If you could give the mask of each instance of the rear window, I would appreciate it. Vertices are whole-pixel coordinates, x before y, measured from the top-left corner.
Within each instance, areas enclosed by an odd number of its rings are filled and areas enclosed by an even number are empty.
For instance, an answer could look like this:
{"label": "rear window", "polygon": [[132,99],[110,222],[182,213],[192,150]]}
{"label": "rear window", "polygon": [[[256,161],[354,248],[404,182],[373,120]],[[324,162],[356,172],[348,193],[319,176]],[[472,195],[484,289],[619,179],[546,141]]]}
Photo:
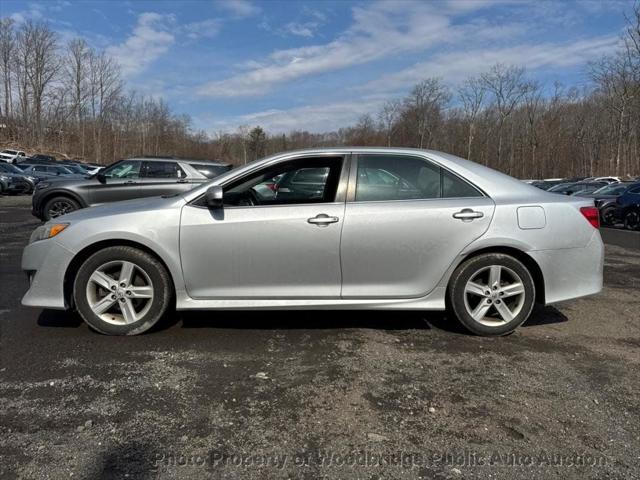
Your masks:
{"label": "rear window", "polygon": [[197,170],[201,174],[210,179],[214,178],[222,174],[231,169],[231,165],[219,165],[197,164],[191,164],[191,166]]}

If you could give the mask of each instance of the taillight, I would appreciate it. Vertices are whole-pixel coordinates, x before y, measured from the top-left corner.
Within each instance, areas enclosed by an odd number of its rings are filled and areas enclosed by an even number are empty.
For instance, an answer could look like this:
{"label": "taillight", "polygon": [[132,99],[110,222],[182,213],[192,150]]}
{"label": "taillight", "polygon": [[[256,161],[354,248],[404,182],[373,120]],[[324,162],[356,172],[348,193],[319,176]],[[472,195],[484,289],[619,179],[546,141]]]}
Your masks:
{"label": "taillight", "polygon": [[600,223],[599,212],[597,208],[593,207],[580,207],[580,211],[590,224],[595,228],[600,228]]}

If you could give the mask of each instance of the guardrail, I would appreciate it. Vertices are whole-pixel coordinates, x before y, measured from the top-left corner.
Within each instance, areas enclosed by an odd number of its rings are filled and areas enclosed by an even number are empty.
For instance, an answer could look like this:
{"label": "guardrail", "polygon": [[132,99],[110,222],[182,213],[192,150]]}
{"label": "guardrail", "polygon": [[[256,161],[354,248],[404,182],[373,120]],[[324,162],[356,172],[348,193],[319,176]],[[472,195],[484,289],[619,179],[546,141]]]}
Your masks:
{"label": "guardrail", "polygon": [[600,231],[602,238],[605,243],[626,248],[631,248],[640,250],[640,231],[633,231],[609,228],[601,228]]}

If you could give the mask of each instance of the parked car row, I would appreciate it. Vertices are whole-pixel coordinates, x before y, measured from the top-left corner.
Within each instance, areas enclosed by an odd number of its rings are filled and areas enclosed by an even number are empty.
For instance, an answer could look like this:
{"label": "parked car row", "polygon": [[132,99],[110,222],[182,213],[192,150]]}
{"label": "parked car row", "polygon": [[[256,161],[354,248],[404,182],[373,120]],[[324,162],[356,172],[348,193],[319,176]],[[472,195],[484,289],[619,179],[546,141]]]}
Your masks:
{"label": "parked car row", "polygon": [[599,177],[559,179],[531,180],[526,182],[548,192],[594,199],[595,205],[599,210],[601,225],[609,227],[621,226],[630,230],[640,230],[640,177],[630,181],[622,181],[617,177]]}
{"label": "parked car row", "polygon": [[[94,175],[77,175],[72,173],[49,176],[36,184],[32,200],[32,214],[45,221],[78,209],[117,201],[154,196],[171,195],[185,192],[231,169],[231,164],[210,161],[156,158],[134,158],[117,162]],[[34,166],[29,172],[40,173],[40,167],[53,168],[67,168],[55,165]]]}

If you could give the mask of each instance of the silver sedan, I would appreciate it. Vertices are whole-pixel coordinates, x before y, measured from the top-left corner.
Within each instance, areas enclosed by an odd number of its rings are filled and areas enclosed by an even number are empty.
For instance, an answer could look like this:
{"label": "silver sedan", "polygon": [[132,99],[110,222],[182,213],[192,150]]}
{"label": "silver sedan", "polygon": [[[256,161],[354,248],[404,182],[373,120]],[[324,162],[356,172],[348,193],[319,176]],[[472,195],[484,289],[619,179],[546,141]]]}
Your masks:
{"label": "silver sedan", "polygon": [[202,186],[181,195],[128,201],[76,211],[37,227],[24,251],[22,265],[30,279],[30,287],[22,301],[25,306],[76,310],[93,329],[106,334],[138,334],[151,328],[174,305],[177,310],[234,309],[333,309],[450,310],[469,331],[481,335],[505,335],[528,319],[535,303],[550,304],[600,292],[603,278],[603,246],[598,229],[598,213],[591,200],[550,194],[481,165],[443,153],[413,149],[347,148],[298,151],[269,157],[231,171]]}

